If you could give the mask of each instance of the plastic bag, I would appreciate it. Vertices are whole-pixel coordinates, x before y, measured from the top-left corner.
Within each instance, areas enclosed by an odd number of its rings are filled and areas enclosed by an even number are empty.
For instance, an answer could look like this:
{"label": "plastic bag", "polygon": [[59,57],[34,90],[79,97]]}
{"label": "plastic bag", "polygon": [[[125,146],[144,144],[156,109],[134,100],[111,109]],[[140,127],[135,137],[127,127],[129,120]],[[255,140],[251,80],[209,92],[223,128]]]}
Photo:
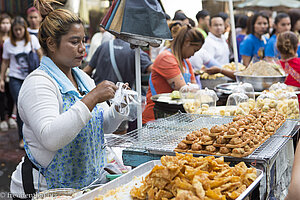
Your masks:
{"label": "plastic bag", "polygon": [[182,99],[194,99],[195,97],[195,93],[200,89],[199,86],[200,85],[188,83],[187,85],[181,87],[179,91],[180,95]]}
{"label": "plastic bag", "polygon": [[284,92],[286,93],[281,93],[278,97],[278,99],[276,109],[279,113],[284,115],[286,118],[291,119],[299,119],[299,103],[298,98],[296,94],[291,92]]}
{"label": "plastic bag", "polygon": [[253,84],[247,83],[239,83],[232,91],[232,93],[242,93],[246,94],[249,98],[254,99],[255,99],[255,95],[253,86],[251,85]]}
{"label": "plastic bag", "polygon": [[115,165],[115,166],[121,173],[125,173],[131,170],[131,167],[129,166],[125,166],[122,159],[122,148],[115,147],[111,148],[112,147],[107,147],[106,149],[107,159],[107,163]]}
{"label": "plastic bag", "polygon": [[248,114],[250,110],[249,103],[249,97],[244,93],[234,93],[230,95],[229,94],[228,100],[227,98],[226,109],[224,115],[227,115],[226,112],[229,112],[230,114],[230,116],[239,115],[244,115]]}
{"label": "plastic bag", "polygon": [[263,112],[266,112],[273,108],[276,108],[278,102],[275,95],[272,93],[268,93],[264,92],[259,96],[257,98],[256,103],[256,107],[262,109]]}
{"label": "plastic bag", "polygon": [[196,96],[195,99],[199,100],[201,104],[201,106],[205,104],[208,104],[209,107],[215,107],[216,105],[216,101],[217,103],[218,99],[217,95],[214,90],[210,90],[207,88],[203,89],[205,90],[200,90],[196,92]]}
{"label": "plastic bag", "polygon": [[192,99],[183,99],[184,104],[183,106],[186,112],[189,113],[211,115],[215,113],[211,112],[210,111],[212,107],[216,107],[216,102],[218,99],[217,95],[216,95],[215,91],[206,88],[203,90],[198,90],[194,93],[194,98]]}
{"label": "plastic bag", "polygon": [[138,97],[138,93],[136,91],[130,90],[128,88],[124,83],[118,82],[117,82],[116,86],[119,88],[116,90],[114,98],[110,100],[112,106],[115,106],[120,114],[127,116],[127,120],[132,121],[134,121],[136,118],[137,120],[137,110],[138,106],[141,106],[141,102]]}
{"label": "plastic bag", "polygon": [[273,84],[269,87],[269,91],[278,90],[287,90],[288,88],[288,86],[287,85],[283,83],[278,82]]}

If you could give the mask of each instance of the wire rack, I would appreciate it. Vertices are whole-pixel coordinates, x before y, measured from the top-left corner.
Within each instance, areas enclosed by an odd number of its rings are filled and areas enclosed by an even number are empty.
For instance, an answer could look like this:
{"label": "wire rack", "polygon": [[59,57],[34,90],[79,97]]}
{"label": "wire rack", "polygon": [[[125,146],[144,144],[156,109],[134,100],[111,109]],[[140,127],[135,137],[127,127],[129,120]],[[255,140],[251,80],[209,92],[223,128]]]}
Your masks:
{"label": "wire rack", "polygon": [[[208,116],[198,115],[183,113],[179,113],[172,116],[154,121],[141,128],[121,136],[116,136],[114,135],[106,139],[106,145],[111,147],[114,146],[133,149],[151,151],[151,153],[156,152],[168,154],[172,153],[178,143],[184,139],[187,134],[195,130],[197,130],[203,127],[211,128],[213,126],[231,122],[234,117]],[[294,129],[297,124],[297,121],[287,120],[276,132],[276,133],[267,140],[250,155],[244,158],[247,160],[262,160],[264,161],[272,159],[294,133]]]}
{"label": "wire rack", "polygon": [[149,128],[160,127],[185,131],[190,131],[197,130],[204,127],[209,128],[210,128],[215,125],[228,123],[232,121],[233,117],[227,117],[208,115],[202,115],[183,113],[180,112],[176,114],[166,118],[162,118],[149,123],[146,126]]}

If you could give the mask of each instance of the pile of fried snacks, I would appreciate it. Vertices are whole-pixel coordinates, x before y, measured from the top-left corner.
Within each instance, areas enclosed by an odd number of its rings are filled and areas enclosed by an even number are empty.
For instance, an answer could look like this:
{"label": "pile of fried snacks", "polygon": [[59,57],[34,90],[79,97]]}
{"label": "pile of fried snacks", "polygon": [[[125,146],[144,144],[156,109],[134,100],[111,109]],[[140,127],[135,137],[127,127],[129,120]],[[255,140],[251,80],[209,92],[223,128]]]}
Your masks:
{"label": "pile of fried snacks", "polygon": [[176,156],[163,156],[161,159],[162,166],[155,166],[142,182],[142,186],[138,188],[134,187],[130,192],[133,199],[164,200],[170,199],[175,200],[218,200],[235,199],[241,195],[257,177],[257,173],[255,168],[248,168],[244,162],[239,163],[233,167],[229,167],[229,163],[225,162],[223,157],[216,158],[212,156],[204,157],[195,157],[191,154],[176,154]]}
{"label": "pile of fried snacks", "polygon": [[199,130],[188,134],[177,146],[174,151],[179,152],[184,152],[201,154],[216,155],[238,157],[244,157],[249,155],[258,147],[272,135],[275,134],[276,130],[285,122],[285,117],[273,109],[272,109],[267,112],[263,112],[259,109],[254,109],[247,115],[239,115],[233,119],[233,122],[221,125],[215,125],[210,129],[206,128],[202,128]]}

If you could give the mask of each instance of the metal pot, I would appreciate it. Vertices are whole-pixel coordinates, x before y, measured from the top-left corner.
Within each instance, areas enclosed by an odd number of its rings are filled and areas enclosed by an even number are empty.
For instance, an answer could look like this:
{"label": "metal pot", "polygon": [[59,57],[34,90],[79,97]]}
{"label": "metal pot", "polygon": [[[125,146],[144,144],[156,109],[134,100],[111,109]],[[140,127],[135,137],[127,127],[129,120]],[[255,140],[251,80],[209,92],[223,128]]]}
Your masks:
{"label": "metal pot", "polygon": [[279,82],[284,82],[287,76],[288,75],[280,76],[258,76],[244,75],[240,75],[240,72],[236,72],[235,74],[237,82],[249,83],[252,84],[255,91],[258,92],[268,89],[272,84]]}
{"label": "metal pot", "polygon": [[211,79],[200,79],[201,83],[201,85],[203,89],[207,87],[209,89],[214,89],[217,85],[221,84],[226,83],[231,80],[232,79],[230,79],[226,77],[219,77],[221,78]]}

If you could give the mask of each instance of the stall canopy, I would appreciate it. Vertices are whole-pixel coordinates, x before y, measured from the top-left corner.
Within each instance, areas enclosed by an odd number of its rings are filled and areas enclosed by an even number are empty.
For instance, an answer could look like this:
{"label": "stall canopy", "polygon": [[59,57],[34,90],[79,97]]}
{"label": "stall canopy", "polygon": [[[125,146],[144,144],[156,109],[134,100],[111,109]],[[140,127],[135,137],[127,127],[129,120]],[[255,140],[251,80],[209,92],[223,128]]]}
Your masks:
{"label": "stall canopy", "polygon": [[129,42],[133,43],[132,39],[129,41],[125,39],[129,38],[138,40],[142,43],[138,43],[135,45],[145,46],[149,44],[154,46],[160,44],[161,40],[166,39],[172,39],[171,34],[168,28],[164,13],[160,5],[157,0],[114,0],[108,12],[102,21],[101,26],[116,36]]}
{"label": "stall canopy", "polygon": [[299,8],[300,6],[300,1],[296,0],[248,0],[247,2],[241,3],[236,6],[239,8],[249,8],[266,7],[264,8],[270,7],[268,8],[275,7],[280,7],[295,8]]}
{"label": "stall canopy", "polygon": [[[137,90],[139,99],[141,100],[141,81],[140,58],[140,50],[139,46],[145,46],[149,45],[154,46],[159,46],[163,39],[172,39],[172,37],[167,24],[164,13],[160,4],[157,0],[114,0],[110,8],[101,23],[102,28],[103,27],[117,37],[130,43],[137,48],[135,48],[135,60],[136,82],[136,90]],[[137,114],[137,124],[138,128],[142,128],[142,112],[141,107],[138,107]]]}

